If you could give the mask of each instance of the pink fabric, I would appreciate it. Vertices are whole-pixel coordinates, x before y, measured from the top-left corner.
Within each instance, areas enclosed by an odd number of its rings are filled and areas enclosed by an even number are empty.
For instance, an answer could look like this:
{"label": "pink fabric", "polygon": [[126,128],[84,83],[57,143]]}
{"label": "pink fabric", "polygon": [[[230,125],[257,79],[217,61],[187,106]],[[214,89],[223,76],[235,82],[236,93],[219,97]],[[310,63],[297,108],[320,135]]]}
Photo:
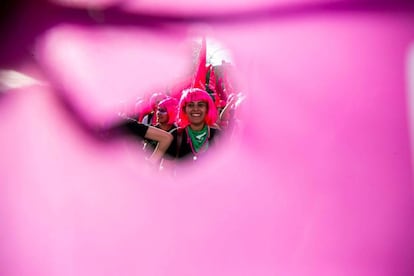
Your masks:
{"label": "pink fabric", "polygon": [[79,7],[107,7],[116,6],[126,10],[141,12],[158,15],[158,14],[175,16],[177,15],[188,16],[212,14],[215,15],[224,15],[237,12],[240,13],[248,12],[253,10],[270,8],[274,6],[279,7],[290,7],[290,5],[303,4],[311,4],[328,2],[336,2],[331,0],[229,0],[225,1],[217,0],[211,0],[207,2],[200,0],[177,0],[173,1],[165,0],[83,0],[51,0],[51,1],[65,5]]}
{"label": "pink fabric", "polygon": [[[186,74],[188,54],[184,41],[192,36],[195,21],[165,21],[161,24],[125,24],[120,18],[120,26],[80,22],[72,19],[88,15],[86,11],[53,13],[38,0],[36,4],[25,3],[14,17],[0,48],[0,69],[13,69],[49,83],[12,89],[0,94],[0,275],[60,276],[73,275],[315,275],[414,276],[414,202],[412,148],[410,143],[411,107],[409,84],[412,80],[408,58],[414,39],[414,9],[400,1],[377,1],[374,9],[345,0],[335,9],[313,8],[311,12],[278,13],[276,9],[260,17],[247,17],[234,21],[210,21],[215,37],[233,53],[238,72],[237,83],[246,96],[241,115],[244,129],[231,143],[224,142],[206,165],[174,178],[156,173],[143,160],[132,140],[107,145],[98,143],[86,133],[77,118],[85,118],[92,126],[114,116],[114,107],[119,100],[134,100],[155,86],[172,85],[177,76]],[[152,10],[188,11],[205,12],[206,2],[137,1],[130,6],[151,6]],[[215,11],[228,12],[228,7],[266,6],[264,1],[221,1],[223,9],[217,9],[219,1],[213,1]],[[69,98],[73,108],[61,103],[62,94]],[[31,53],[34,48],[40,64],[36,63]]]}
{"label": "pink fabric", "polygon": [[207,47],[206,43],[206,39],[207,38],[203,37],[201,43],[200,49],[198,55],[198,60],[196,70],[194,76],[193,82],[191,87],[196,88],[205,89],[206,79],[207,70],[206,63],[206,47]]}

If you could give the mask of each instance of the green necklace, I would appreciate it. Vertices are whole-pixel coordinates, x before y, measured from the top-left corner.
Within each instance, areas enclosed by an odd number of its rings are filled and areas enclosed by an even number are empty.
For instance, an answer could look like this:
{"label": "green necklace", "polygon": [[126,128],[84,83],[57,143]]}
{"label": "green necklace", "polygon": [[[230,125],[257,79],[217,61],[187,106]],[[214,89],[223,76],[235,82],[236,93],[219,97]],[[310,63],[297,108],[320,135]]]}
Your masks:
{"label": "green necklace", "polygon": [[202,130],[198,131],[192,130],[190,126],[186,129],[188,129],[188,133],[191,140],[191,144],[195,151],[196,152],[198,152],[201,148],[205,142],[207,138],[208,134],[208,129],[207,125],[205,125]]}

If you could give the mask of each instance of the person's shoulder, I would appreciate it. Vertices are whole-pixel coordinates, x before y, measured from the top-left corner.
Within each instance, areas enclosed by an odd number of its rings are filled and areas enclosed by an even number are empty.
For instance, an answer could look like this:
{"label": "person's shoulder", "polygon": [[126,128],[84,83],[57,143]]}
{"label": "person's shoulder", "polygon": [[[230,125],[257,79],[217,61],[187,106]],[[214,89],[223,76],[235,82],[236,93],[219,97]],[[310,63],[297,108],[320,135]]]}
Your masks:
{"label": "person's shoulder", "polygon": [[214,139],[215,136],[217,136],[221,135],[221,129],[213,126],[211,127],[210,128],[210,139]]}
{"label": "person's shoulder", "polygon": [[173,128],[171,131],[170,129],[170,133],[174,132],[175,133],[181,133],[185,132],[186,127],[177,127]]}
{"label": "person's shoulder", "polygon": [[178,127],[176,127],[174,128],[169,131],[168,131],[174,138],[174,139],[178,137],[178,136],[183,134],[184,132],[185,134],[184,128]]}
{"label": "person's shoulder", "polygon": [[178,128],[179,127],[175,124],[174,123],[168,131],[169,133],[170,131],[170,133]]}
{"label": "person's shoulder", "polygon": [[221,131],[221,129],[217,127],[213,126],[211,127],[210,128],[210,132],[215,133],[220,133]]}
{"label": "person's shoulder", "polygon": [[177,127],[175,128],[174,128],[168,131],[169,133],[173,134],[173,135],[177,133],[178,129]]}

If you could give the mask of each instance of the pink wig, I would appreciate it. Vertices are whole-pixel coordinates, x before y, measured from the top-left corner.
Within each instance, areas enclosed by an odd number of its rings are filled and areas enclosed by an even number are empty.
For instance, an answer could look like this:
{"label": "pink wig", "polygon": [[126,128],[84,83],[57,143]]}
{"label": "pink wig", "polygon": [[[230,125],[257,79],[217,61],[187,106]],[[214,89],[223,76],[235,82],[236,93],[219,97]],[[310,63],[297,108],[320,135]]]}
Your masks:
{"label": "pink wig", "polygon": [[154,109],[156,108],[158,103],[164,99],[168,97],[164,94],[160,92],[159,92],[157,93],[152,94],[151,98],[150,99],[150,105],[152,109]]}
{"label": "pink wig", "polygon": [[190,124],[188,117],[185,112],[185,106],[189,103],[195,101],[203,101],[207,103],[207,111],[205,119],[205,123],[210,126],[216,123],[218,117],[218,113],[215,105],[210,95],[205,91],[201,89],[197,88],[191,88],[189,89],[183,90],[179,105],[179,110],[178,125],[181,127],[185,127]]}
{"label": "pink wig", "polygon": [[166,109],[169,118],[168,123],[169,124],[173,124],[175,123],[178,111],[178,100],[174,98],[169,97],[159,102],[158,107],[158,108],[162,108]]}

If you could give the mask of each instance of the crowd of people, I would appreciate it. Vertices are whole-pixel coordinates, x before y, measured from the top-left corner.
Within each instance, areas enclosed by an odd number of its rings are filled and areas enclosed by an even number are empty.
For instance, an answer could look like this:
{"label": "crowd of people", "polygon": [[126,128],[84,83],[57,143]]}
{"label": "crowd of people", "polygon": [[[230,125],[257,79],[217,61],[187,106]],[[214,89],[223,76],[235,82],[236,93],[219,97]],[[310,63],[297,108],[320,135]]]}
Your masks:
{"label": "crowd of people", "polygon": [[241,93],[236,94],[232,79],[229,75],[234,71],[233,65],[223,60],[221,65],[214,66],[207,63],[206,55],[207,47],[206,39],[203,38],[201,44],[197,65],[195,71],[174,86],[164,92],[149,93],[137,99],[133,108],[128,108],[117,113],[122,117],[122,123],[108,130],[117,130],[112,133],[122,133],[139,137],[146,157],[161,170],[174,170],[179,161],[197,161],[208,154],[210,148],[216,144],[224,132],[230,139],[239,128],[238,112],[240,104],[245,96]]}
{"label": "crowd of people", "polygon": [[[133,114],[122,113],[123,121],[119,128],[125,133],[129,133],[141,138],[142,144],[141,148],[150,162],[154,164],[159,170],[174,170],[179,161],[196,161],[207,154],[210,148],[218,142],[222,133],[231,136],[237,123],[236,110],[242,99],[241,94],[231,94],[225,99],[216,101],[213,95],[200,88],[188,88],[181,91],[181,95],[179,99],[165,93],[153,93],[149,100],[146,109],[142,103],[142,99],[138,100],[140,109],[135,109]],[[217,105],[218,101],[222,105]]]}

